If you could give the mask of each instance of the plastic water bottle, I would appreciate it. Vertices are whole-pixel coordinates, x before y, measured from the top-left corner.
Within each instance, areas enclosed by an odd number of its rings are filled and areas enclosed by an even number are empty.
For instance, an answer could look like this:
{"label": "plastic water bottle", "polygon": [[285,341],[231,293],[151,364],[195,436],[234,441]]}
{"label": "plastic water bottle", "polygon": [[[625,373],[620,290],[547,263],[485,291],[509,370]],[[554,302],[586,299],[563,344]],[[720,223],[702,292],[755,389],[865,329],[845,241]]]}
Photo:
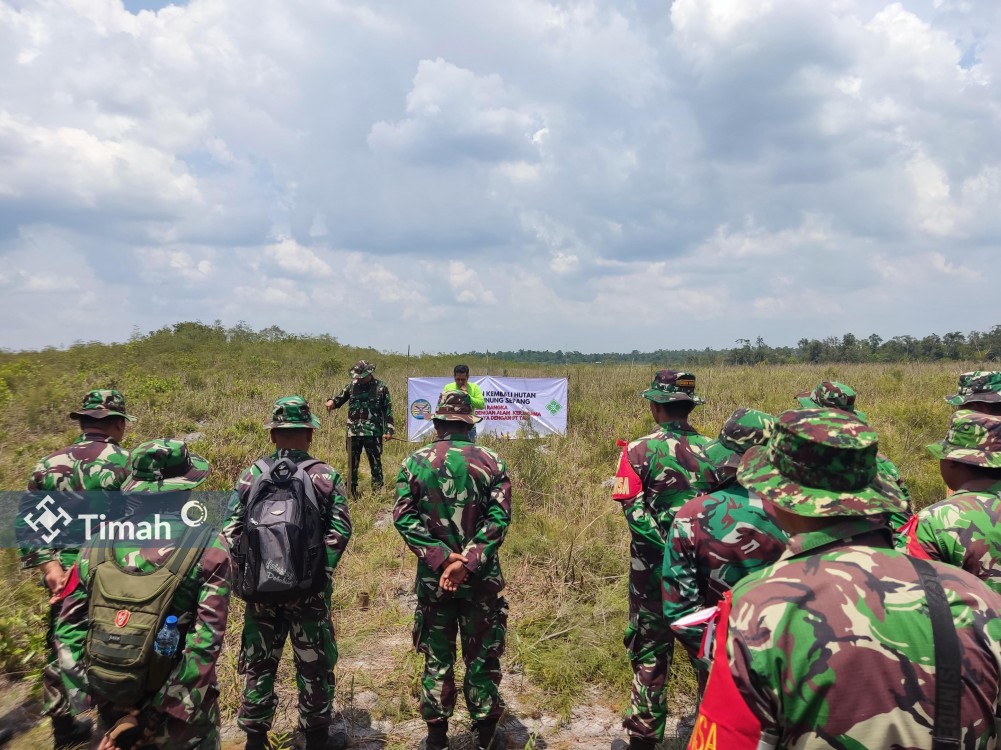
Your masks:
{"label": "plastic water bottle", "polygon": [[153,647],[156,654],[167,657],[172,657],[176,653],[179,643],[179,632],[177,626],[177,616],[170,615],[166,618],[165,623],[156,636]]}

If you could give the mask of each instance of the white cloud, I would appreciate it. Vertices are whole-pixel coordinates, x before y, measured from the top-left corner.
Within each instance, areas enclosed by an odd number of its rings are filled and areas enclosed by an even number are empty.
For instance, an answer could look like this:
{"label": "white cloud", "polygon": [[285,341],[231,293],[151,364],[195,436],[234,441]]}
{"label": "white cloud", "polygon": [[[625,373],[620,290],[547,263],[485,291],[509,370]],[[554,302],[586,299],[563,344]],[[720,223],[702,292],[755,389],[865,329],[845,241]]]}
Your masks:
{"label": "white cloud", "polygon": [[265,254],[277,267],[286,272],[296,275],[325,277],[331,275],[332,270],[329,264],[323,260],[312,250],[301,245],[292,238],[285,237],[265,249]]}
{"label": "white cloud", "polygon": [[448,267],[448,281],[452,288],[457,302],[461,304],[474,303],[489,305],[495,305],[497,301],[495,294],[482,283],[477,272],[460,261],[451,261]]}

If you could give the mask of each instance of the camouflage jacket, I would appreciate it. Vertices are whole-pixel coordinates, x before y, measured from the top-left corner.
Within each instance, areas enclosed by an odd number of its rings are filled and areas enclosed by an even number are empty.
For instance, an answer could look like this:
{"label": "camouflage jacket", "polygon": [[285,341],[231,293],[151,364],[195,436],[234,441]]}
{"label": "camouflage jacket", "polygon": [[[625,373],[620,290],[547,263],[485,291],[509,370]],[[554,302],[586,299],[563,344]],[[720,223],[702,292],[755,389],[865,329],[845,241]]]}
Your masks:
{"label": "camouflage jacket", "polygon": [[[744,579],[734,588],[725,649],[719,642],[702,710],[718,704],[730,684],[739,701],[727,703],[730,721],[742,721],[754,739],[728,745],[735,750],[756,749],[758,727],[780,734],[779,748],[930,748],[935,699],[934,641],[924,588],[908,557],[890,547],[890,530],[858,518],[846,520],[821,531],[791,537],[787,550],[776,564]],[[1001,598],[964,570],[935,564],[954,616],[963,651],[961,717],[964,748],[993,748],[1001,669]],[[695,732],[706,736],[701,714]]]}
{"label": "camouflage jacket", "polygon": [[[670,623],[704,608],[716,605],[724,593],[746,576],[775,562],[786,549],[787,536],[766,512],[760,498],[751,494],[736,481],[732,481],[711,494],[696,497],[688,501],[676,514],[666,547],[663,568],[663,609],[666,620]],[[704,627],[674,630],[685,647],[694,655],[698,653]]]}
{"label": "camouflage jacket", "polygon": [[959,491],[947,499],[921,510],[905,530],[905,551],[912,555],[942,562],[965,570],[983,581],[1001,595],[1001,493],[1001,484],[993,486],[992,491]]}
{"label": "camouflage jacket", "polygon": [[[505,587],[497,551],[505,538],[511,519],[511,484],[505,463],[491,450],[469,442],[464,434],[435,441],[405,458],[397,477],[397,499],[394,510],[394,525],[418,559],[416,589],[419,601],[431,602],[446,598],[477,598],[497,593]],[[446,560],[452,551],[466,555],[469,574],[456,593],[449,594],[439,589],[438,583]]]}
{"label": "camouflage jacket", "polygon": [[[658,431],[627,444],[620,462],[614,498],[621,502],[631,536],[630,594],[634,604],[639,600],[646,602],[659,619],[661,612],[661,577],[665,543],[677,510],[700,491],[709,491],[712,467],[696,449],[708,443],[709,439],[699,434],[686,422],[663,423]],[[622,481],[627,473],[637,480],[634,485]],[[635,490],[621,488],[635,485]]]}
{"label": "camouflage jacket", "polygon": [[[178,617],[178,625],[183,637],[178,661],[164,686],[138,709],[149,707],[159,713],[190,724],[213,725],[218,723],[216,663],[222,648],[228,619],[231,579],[230,549],[221,534],[216,534],[201,556],[175,592],[171,612]],[[77,561],[80,583],[63,600],[55,631],[55,642],[61,675],[74,711],[79,712],[87,707],[87,686],[85,672],[85,648],[89,625],[88,609],[91,575],[85,546]],[[119,541],[115,548],[115,557],[119,566],[127,572],[150,573],[162,566],[187,528],[177,516],[160,516],[171,525],[171,542],[140,543]],[[149,518],[149,514],[138,511],[137,518]]]}
{"label": "camouflage jacket", "polygon": [[904,497],[904,501],[898,511],[889,515],[890,523],[894,529],[898,529],[909,521],[913,513],[911,506],[909,491],[899,471],[890,459],[880,452],[877,456],[877,471],[900,488]]}
{"label": "camouflage jacket", "polygon": [[[100,494],[100,490],[117,491],[129,474],[129,452],[120,447],[107,436],[97,433],[84,433],[71,445],[43,458],[37,463],[27,484],[28,493],[22,499],[17,522],[20,532],[25,528],[24,520],[45,493],[69,491],[86,492],[87,508],[75,508],[73,513],[108,513],[110,500]],[[79,551],[78,546],[62,547],[31,544],[19,548],[23,568],[35,567],[49,561],[60,560],[66,569],[73,564]]]}
{"label": "camouflage jacket", "polygon": [[381,436],[385,434],[391,435],[395,432],[391,397],[388,387],[381,381],[373,378],[369,383],[350,383],[338,394],[332,397],[335,409],[347,403],[348,407],[347,432],[349,436]]}
{"label": "camouflage jacket", "polygon": [[[321,514],[326,527],[325,542],[327,553],[326,568],[328,575],[332,575],[350,540],[352,529],[345,486],[338,472],[326,463],[320,463],[309,468],[306,472],[312,479]],[[261,472],[255,465],[243,471],[231,495],[222,532],[231,547],[235,547],[238,539],[244,533],[247,504],[251,488],[255,479]],[[311,458],[307,452],[296,450],[274,451],[269,458],[275,461],[286,456],[298,464]]]}

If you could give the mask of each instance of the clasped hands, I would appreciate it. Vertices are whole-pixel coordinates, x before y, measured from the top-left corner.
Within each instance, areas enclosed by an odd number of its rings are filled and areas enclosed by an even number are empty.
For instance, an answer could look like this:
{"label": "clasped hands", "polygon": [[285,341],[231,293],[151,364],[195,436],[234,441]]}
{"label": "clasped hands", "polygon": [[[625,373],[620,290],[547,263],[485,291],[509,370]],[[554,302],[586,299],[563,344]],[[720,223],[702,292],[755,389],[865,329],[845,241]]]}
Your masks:
{"label": "clasped hands", "polygon": [[448,592],[455,592],[466,579],[470,571],[464,565],[469,561],[465,556],[459,553],[451,552],[445,563],[445,567],[439,582],[439,587]]}

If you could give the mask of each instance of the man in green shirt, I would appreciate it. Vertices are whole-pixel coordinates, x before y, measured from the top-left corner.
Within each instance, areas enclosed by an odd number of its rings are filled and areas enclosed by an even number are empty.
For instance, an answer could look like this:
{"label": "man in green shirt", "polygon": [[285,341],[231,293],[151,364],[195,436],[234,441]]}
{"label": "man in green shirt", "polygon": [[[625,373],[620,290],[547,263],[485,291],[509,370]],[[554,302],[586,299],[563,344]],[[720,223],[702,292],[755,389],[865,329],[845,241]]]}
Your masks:
{"label": "man in green shirt", "polygon": [[[480,386],[469,380],[469,367],[463,363],[455,366],[453,373],[455,382],[447,384],[442,392],[459,391],[466,393],[469,397],[473,410],[485,408],[485,399]],[[470,428],[468,434],[470,441],[475,441],[477,433],[475,423]]]}

